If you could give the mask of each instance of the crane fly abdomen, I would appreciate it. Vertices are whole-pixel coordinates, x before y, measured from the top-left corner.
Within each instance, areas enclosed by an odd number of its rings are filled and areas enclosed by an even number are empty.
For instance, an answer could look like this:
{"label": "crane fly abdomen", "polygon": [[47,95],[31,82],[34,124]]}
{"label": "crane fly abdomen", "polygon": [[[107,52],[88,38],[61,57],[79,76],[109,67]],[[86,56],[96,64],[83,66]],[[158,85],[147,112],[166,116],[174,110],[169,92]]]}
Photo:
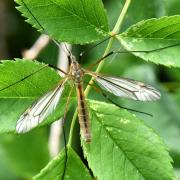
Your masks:
{"label": "crane fly abdomen", "polygon": [[91,142],[91,138],[90,125],[89,113],[87,107],[85,99],[84,92],[82,84],[77,84],[76,87],[78,102],[78,114],[80,127],[82,131],[82,135],[84,140],[87,142]]}

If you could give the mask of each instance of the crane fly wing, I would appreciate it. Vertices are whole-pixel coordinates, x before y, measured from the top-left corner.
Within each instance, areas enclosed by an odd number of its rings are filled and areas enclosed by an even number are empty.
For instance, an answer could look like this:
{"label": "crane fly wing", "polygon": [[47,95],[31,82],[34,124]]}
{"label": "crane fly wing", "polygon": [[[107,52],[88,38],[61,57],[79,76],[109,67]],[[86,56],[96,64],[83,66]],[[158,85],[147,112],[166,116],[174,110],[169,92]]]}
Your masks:
{"label": "crane fly wing", "polygon": [[40,123],[50,114],[54,111],[58,103],[59,102],[64,89],[64,83],[61,83],[61,84],[54,89],[55,90],[50,91],[41,97],[39,100],[32,104],[32,106],[30,107],[22,114],[17,122],[16,127],[16,132],[19,133],[24,133],[29,131],[35,127]]}
{"label": "crane fly wing", "polygon": [[123,97],[135,100],[142,101],[155,101],[159,99],[161,95],[159,91],[153,87],[149,85],[147,85],[141,82],[125,78],[114,77],[108,76],[104,76],[92,74],[95,78],[95,79],[100,86],[107,91],[117,96]]}

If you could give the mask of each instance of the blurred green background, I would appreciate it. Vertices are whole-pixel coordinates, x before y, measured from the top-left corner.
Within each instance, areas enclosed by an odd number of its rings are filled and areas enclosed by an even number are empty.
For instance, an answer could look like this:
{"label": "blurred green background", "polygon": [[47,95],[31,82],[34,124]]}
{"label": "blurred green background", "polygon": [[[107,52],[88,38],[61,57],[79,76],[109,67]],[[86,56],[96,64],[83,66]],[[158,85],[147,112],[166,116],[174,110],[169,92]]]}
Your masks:
{"label": "blurred green background", "polygon": [[[173,165],[176,173],[176,179],[180,180],[180,117],[179,113],[180,107],[180,69],[176,68],[168,68],[163,66],[145,62],[142,60],[130,54],[119,55],[110,56],[105,62],[105,65],[102,72],[107,74],[127,77],[146,82],[155,86],[162,92],[162,99],[158,102],[149,103],[133,102],[133,101],[118,99],[112,96],[111,98],[117,101],[121,104],[134,109],[144,111],[153,114],[153,118],[142,114],[136,114],[142,119],[160,135],[169,148],[171,156],[174,161]],[[32,179],[30,178],[36,174],[49,162],[50,158],[48,147],[49,128],[40,128],[42,129],[35,130],[22,136],[17,136],[10,134],[4,134],[0,135],[0,180]],[[24,22],[24,18],[20,14],[15,8],[15,3],[11,0],[0,0],[0,59],[6,59],[21,58],[22,51],[31,47],[40,34],[28,24]],[[122,30],[123,31],[132,24],[145,19],[180,14],[180,0],[133,0],[129,9]],[[115,23],[124,3],[124,0],[104,0],[105,7],[107,11],[109,22],[111,30]],[[58,50],[56,46],[51,42],[41,53],[37,60],[56,65],[57,61]],[[107,43],[103,43],[84,56],[82,62],[82,66],[86,67],[102,56]],[[77,55],[89,46],[73,46],[73,53]],[[104,101],[106,100],[98,94],[92,91],[88,97]],[[82,155],[78,140],[75,143],[75,149]],[[115,42],[112,49],[116,50],[120,48],[119,43]],[[70,120],[73,112],[68,115]],[[78,124],[77,126],[77,137],[78,135]]]}

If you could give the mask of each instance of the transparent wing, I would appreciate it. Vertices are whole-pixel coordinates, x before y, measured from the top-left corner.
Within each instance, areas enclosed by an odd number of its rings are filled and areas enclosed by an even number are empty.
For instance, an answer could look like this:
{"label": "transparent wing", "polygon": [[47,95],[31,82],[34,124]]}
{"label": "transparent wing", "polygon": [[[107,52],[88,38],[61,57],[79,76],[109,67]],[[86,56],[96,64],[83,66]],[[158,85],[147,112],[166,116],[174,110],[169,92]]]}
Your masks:
{"label": "transparent wing", "polygon": [[94,75],[94,74],[92,75],[96,78],[95,79],[100,86],[107,91],[117,96],[123,97],[135,100],[144,101],[155,101],[159,99],[161,95],[159,91],[153,87],[149,85],[147,85],[141,82],[129,79],[116,77],[104,76]]}
{"label": "transparent wing", "polygon": [[64,89],[64,83],[63,83],[57,87],[53,90],[49,92],[44,95],[30,107],[22,114],[17,122],[16,127],[16,132],[19,133],[23,133],[27,132],[38,125],[40,123],[50,114],[53,112],[57,105],[60,100],[62,93]]}

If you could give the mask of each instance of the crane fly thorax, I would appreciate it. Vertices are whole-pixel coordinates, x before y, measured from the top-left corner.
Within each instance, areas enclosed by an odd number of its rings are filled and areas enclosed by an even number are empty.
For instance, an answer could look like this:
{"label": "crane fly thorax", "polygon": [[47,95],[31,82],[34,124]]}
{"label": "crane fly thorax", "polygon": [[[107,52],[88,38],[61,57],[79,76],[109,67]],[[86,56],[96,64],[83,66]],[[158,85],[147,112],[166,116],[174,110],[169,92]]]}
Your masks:
{"label": "crane fly thorax", "polygon": [[74,80],[75,84],[79,84],[83,82],[82,81],[83,72],[77,61],[72,61],[71,66],[71,74]]}

